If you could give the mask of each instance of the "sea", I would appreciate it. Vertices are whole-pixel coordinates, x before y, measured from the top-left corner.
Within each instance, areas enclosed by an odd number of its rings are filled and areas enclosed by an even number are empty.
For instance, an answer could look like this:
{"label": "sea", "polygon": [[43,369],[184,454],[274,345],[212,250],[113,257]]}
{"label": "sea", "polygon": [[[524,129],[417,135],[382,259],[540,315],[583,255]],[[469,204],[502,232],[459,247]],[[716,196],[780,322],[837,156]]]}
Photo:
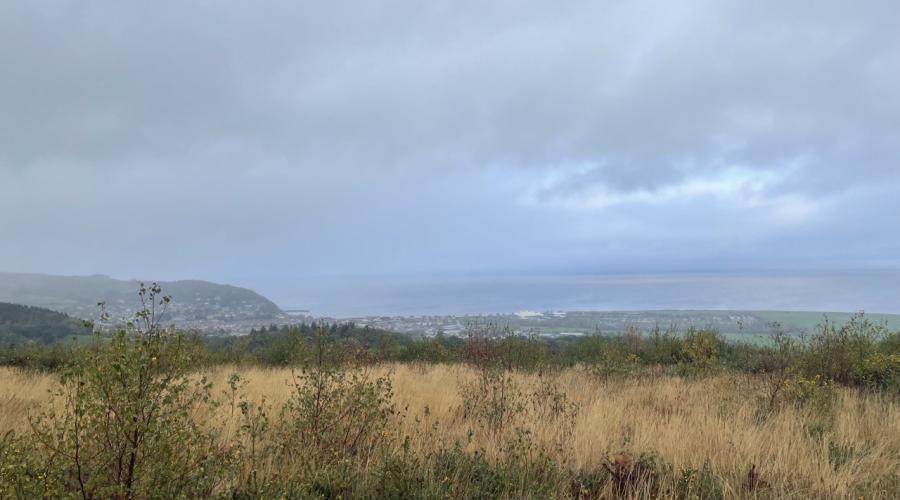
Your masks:
{"label": "sea", "polygon": [[751,310],[858,312],[900,314],[900,270],[842,270],[835,271],[654,272],[642,273],[536,274],[483,274],[376,276],[308,276],[255,280],[250,285],[286,310],[301,310],[315,316],[342,318],[369,316],[414,316],[510,313],[518,311],[617,311],[650,310]]}

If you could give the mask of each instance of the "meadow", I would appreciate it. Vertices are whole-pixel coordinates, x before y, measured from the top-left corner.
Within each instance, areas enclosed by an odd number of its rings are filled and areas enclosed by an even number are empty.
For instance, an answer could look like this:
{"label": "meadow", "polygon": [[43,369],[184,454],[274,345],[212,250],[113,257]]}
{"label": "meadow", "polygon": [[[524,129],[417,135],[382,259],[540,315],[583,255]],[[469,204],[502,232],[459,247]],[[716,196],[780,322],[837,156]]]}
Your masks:
{"label": "meadow", "polygon": [[630,332],[618,337],[591,337],[556,353],[539,339],[518,337],[496,328],[474,329],[462,340],[425,339],[402,346],[359,343],[361,338],[320,326],[294,332],[247,358],[230,347],[217,353],[179,332],[159,326],[147,311],[111,335],[98,333],[96,343],[68,346],[69,361],[45,370],[40,365],[0,367],[0,498],[871,498],[896,498],[900,492],[900,336],[858,317],[843,325],[823,325],[815,336],[803,341],[775,333],[768,346],[735,346],[706,330],[680,334]]}
{"label": "meadow", "polygon": [[[369,378],[390,377],[394,411],[375,431],[388,434],[377,445],[385,448],[357,465],[346,483],[327,477],[310,478],[304,496],[412,496],[457,498],[499,496],[598,498],[641,496],[677,498],[757,498],[892,498],[900,491],[900,404],[893,398],[838,388],[828,409],[789,405],[770,415],[759,414],[764,394],[757,379],[743,375],[722,375],[688,379],[652,371],[625,378],[603,378],[580,366],[550,374],[516,373],[509,382],[524,400],[551,387],[572,404],[572,415],[554,414],[553,409],[528,408],[509,418],[510,430],[496,432],[465,415],[466,387],[479,381],[478,371],[465,365],[431,365],[387,364],[370,369]],[[242,381],[235,397],[250,404],[251,411],[268,411],[274,420],[295,392],[292,370],[222,366],[205,373],[222,403],[215,407],[197,407],[191,416],[203,425],[215,428],[222,450],[242,439],[243,450],[249,447],[247,415],[230,404],[229,381],[236,372]],[[48,402],[48,392],[59,386],[55,376],[8,368],[0,370],[0,431],[30,432],[28,415]],[[293,472],[267,458],[255,466],[240,462],[234,484],[224,479],[212,492],[247,488],[251,475],[274,484]],[[484,457],[483,472],[457,456],[458,464],[429,464],[442,454],[452,456],[454,450],[462,456]],[[272,445],[274,421],[256,444],[261,451]],[[382,476],[393,459],[408,469],[392,477]],[[542,468],[553,469],[541,476],[527,477]],[[615,472],[636,477],[616,479]],[[531,484],[536,477],[543,477],[542,484]]]}

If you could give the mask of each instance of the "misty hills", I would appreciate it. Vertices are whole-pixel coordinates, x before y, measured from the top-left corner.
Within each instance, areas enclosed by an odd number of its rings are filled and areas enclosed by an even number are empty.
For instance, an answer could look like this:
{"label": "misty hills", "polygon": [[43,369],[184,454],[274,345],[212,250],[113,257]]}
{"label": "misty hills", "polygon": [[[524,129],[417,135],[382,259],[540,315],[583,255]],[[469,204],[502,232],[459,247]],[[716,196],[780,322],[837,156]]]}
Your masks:
{"label": "misty hills", "polygon": [[90,335],[92,330],[81,321],[62,313],[43,308],[0,302],[0,345],[19,344],[32,341],[46,343],[51,343],[73,337]]}
{"label": "misty hills", "polygon": [[[46,308],[84,319],[96,319],[99,313],[97,302],[105,302],[107,310],[113,318],[128,317],[139,309],[138,282],[134,280],[119,280],[100,275],[88,276],[61,276],[20,273],[0,273],[0,301]],[[197,280],[159,282],[164,294],[172,296],[172,303],[168,309],[165,320],[178,323],[267,320],[281,316],[282,312],[277,305],[254,291],[238,287]]]}

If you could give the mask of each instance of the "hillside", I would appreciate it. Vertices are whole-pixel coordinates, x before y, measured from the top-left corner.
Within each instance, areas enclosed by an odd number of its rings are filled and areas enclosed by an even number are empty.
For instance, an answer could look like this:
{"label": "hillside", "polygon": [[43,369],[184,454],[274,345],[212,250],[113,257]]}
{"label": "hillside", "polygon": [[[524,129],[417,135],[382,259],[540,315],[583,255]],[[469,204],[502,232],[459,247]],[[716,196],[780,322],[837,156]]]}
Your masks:
{"label": "hillside", "polygon": [[91,330],[80,321],[62,313],[42,308],[0,302],[0,345],[20,344],[32,341],[44,343],[50,343],[68,339],[74,336],[83,336],[91,334]]}
{"label": "hillside", "polygon": [[[127,317],[138,309],[137,281],[112,279],[106,276],[59,276],[17,273],[0,273],[0,301],[42,307],[66,313],[79,318],[94,319],[98,313],[97,302],[105,302],[108,312],[115,318]],[[173,302],[167,313],[167,321],[194,323],[201,322],[267,320],[278,317],[282,313],[276,304],[249,289],[197,280],[160,282],[164,294],[172,296]]]}

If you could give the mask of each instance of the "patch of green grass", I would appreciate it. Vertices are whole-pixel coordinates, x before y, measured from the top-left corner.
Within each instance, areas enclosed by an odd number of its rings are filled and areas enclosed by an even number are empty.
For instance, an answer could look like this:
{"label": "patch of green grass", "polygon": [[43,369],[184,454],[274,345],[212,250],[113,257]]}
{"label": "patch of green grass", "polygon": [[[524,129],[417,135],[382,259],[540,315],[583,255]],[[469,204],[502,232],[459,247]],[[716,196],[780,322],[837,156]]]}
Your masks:
{"label": "patch of green grass", "polygon": [[[824,322],[826,318],[839,326],[846,324],[857,313],[843,312],[817,312],[795,311],[752,311],[753,314],[770,323],[777,322],[787,329],[796,329],[808,332],[812,332],[816,327]],[[900,315],[884,314],[873,314],[867,313],[866,318],[873,322],[879,323],[883,321],[887,323],[888,329],[893,330],[900,330]]]}

